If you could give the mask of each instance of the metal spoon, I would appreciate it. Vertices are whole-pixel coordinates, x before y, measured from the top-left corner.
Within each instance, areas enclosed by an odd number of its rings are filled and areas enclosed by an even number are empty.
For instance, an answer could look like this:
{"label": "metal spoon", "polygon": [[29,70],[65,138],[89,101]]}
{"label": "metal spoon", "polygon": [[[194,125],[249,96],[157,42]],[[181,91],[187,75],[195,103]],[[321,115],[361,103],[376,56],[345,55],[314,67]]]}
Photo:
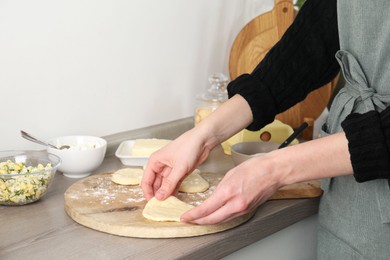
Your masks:
{"label": "metal spoon", "polygon": [[68,149],[71,147],[68,145],[63,145],[59,147],[53,145],[42,141],[32,136],[26,132],[22,130],[21,131],[21,136],[26,139],[28,140],[42,145],[51,147],[55,149],[61,149],[59,150]]}

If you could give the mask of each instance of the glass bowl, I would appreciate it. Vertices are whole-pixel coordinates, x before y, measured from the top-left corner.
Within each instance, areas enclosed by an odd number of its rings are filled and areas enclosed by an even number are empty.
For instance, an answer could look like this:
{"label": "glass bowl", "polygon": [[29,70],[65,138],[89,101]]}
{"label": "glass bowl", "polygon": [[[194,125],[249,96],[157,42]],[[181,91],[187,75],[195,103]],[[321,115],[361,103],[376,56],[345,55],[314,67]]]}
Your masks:
{"label": "glass bowl", "polygon": [[57,155],[49,154],[45,151],[0,151],[0,205],[25,205],[39,200],[46,192],[53,179],[61,160]]}

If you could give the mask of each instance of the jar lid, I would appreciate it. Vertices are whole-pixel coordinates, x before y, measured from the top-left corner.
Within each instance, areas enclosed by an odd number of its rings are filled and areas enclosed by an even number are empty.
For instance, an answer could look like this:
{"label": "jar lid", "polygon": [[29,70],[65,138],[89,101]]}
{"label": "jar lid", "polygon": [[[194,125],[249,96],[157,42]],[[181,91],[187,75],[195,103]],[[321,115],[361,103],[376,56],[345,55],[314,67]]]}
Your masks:
{"label": "jar lid", "polygon": [[214,73],[209,76],[210,88],[207,89],[207,91],[198,95],[197,98],[202,100],[205,101],[220,102],[224,102],[228,99],[227,86],[227,85],[229,81],[227,77],[222,73]]}

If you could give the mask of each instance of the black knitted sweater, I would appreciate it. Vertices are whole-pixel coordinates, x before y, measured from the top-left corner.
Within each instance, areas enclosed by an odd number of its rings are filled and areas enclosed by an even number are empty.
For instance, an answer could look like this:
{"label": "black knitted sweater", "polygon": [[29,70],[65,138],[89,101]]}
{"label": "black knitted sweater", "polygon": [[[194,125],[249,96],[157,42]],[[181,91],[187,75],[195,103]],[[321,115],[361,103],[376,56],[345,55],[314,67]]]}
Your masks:
{"label": "black knitted sweater", "polygon": [[[312,91],[328,83],[336,76],[340,69],[339,65],[335,58],[335,53],[340,49],[338,32],[336,0],[307,0],[299,12],[295,20],[280,40],[267,54],[251,74],[243,74],[228,84],[229,98],[238,93],[245,98],[252,110],[254,121],[248,126],[248,130],[257,130],[272,122],[276,115],[286,110],[302,100]],[[349,143],[349,151],[356,181],[361,182],[382,178],[390,179],[390,107],[380,113],[373,111],[363,114],[352,113],[341,123]]]}

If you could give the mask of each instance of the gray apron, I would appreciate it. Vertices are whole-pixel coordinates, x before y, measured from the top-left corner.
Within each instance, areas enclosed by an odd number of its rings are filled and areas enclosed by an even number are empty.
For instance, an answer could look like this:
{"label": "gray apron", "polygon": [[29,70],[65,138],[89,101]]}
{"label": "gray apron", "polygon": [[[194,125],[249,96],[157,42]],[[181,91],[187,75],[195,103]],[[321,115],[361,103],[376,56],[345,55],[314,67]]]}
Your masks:
{"label": "gray apron", "polygon": [[[346,82],[333,101],[327,121],[323,128],[323,134],[326,135],[342,131],[341,123],[347,115],[353,112],[364,113],[372,110],[383,111],[390,103],[390,0],[377,0],[373,1],[355,0],[339,0],[337,5],[340,41],[340,50],[336,55]],[[390,190],[387,180],[375,180],[357,184],[353,176],[347,176],[328,179],[322,181],[322,186],[324,193],[320,203],[319,218],[318,249],[318,259],[390,259]]]}

